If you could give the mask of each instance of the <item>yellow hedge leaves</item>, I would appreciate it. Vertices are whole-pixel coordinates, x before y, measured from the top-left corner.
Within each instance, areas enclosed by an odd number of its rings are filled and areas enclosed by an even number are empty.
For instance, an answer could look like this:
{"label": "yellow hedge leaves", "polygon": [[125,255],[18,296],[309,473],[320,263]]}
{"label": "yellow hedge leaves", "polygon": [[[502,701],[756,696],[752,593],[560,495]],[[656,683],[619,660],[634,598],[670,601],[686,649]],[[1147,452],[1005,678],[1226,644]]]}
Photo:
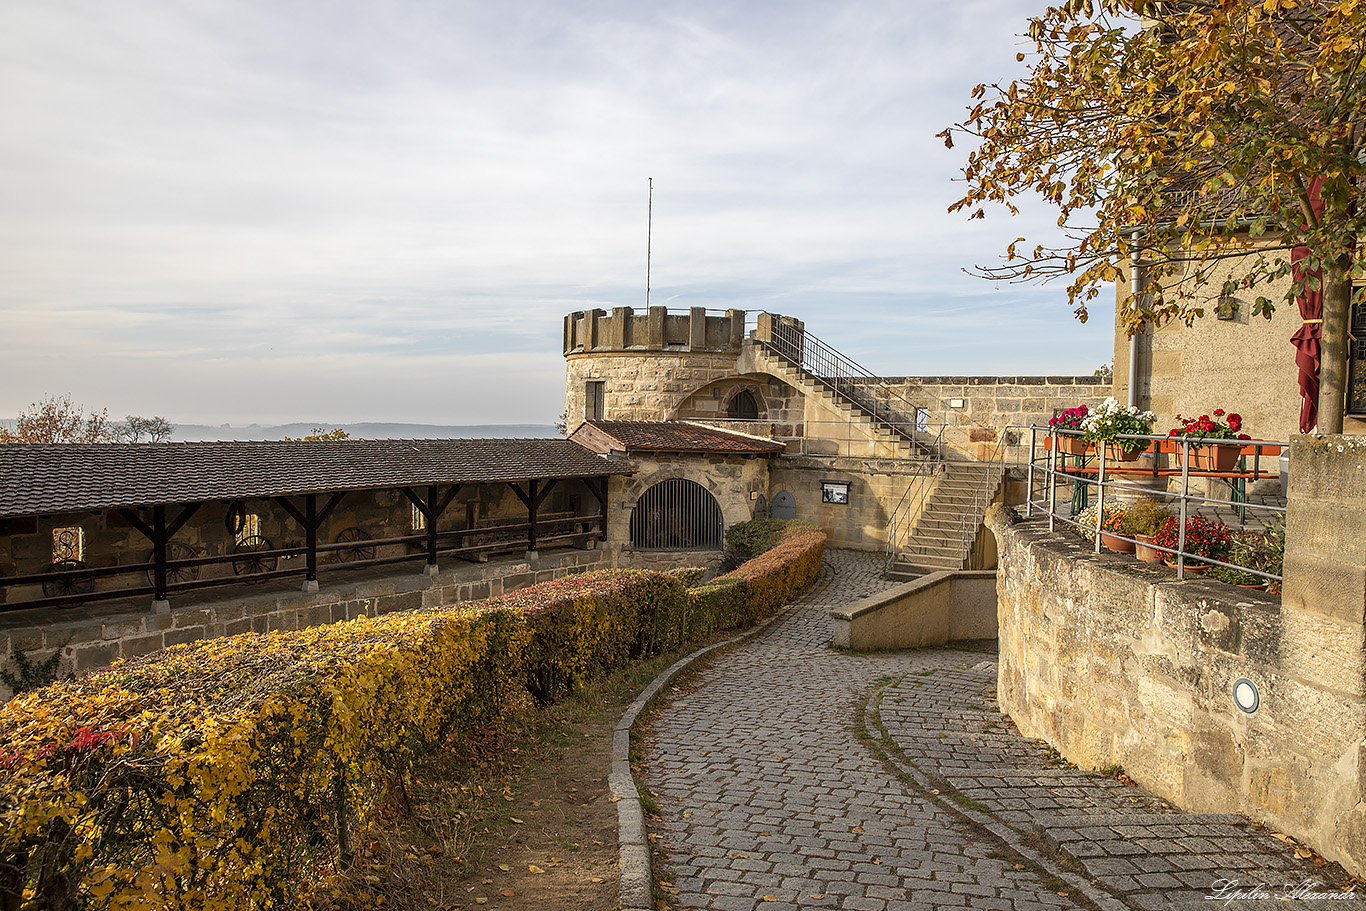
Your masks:
{"label": "yellow hedge leaves", "polygon": [[293,632],[242,635],[178,646],[86,678],[19,695],[0,711],[0,908],[212,909],[291,908],[297,885],[348,861],[353,836],[375,802],[416,757],[458,730],[485,725],[526,703],[528,693],[547,701],[581,686],[598,673],[720,627],[747,622],[781,603],[817,572],[825,536],[806,533],[784,541],[715,588],[727,594],[711,600],[663,573],[617,570],[568,577],[470,606],[386,615]]}

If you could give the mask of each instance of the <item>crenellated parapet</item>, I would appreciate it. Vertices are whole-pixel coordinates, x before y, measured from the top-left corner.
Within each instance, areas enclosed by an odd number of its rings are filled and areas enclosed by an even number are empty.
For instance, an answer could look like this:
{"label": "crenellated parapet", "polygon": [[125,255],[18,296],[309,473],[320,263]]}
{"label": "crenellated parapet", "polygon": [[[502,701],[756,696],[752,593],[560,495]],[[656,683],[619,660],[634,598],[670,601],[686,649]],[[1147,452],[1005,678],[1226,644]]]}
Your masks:
{"label": "crenellated parapet", "polygon": [[709,316],[705,308],[693,308],[684,312],[671,312],[664,306],[652,306],[640,312],[631,307],[616,307],[610,311],[599,309],[569,313],[564,319],[563,353],[567,356],[591,353],[665,351],[691,351],[739,355],[745,335],[746,311],[729,309],[722,315]]}

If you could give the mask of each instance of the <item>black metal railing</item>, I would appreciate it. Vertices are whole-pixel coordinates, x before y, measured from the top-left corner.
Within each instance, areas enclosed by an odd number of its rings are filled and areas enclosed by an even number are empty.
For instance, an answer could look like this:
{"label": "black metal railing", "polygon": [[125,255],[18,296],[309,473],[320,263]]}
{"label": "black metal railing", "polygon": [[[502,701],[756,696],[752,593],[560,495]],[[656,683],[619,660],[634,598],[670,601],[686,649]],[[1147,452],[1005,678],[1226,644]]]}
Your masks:
{"label": "black metal railing", "polygon": [[942,458],[942,436],[945,423],[931,423],[929,411],[911,402],[874,373],[805,330],[799,323],[776,316],[769,322],[769,332],[755,332],[755,337],[765,348],[864,413],[877,425],[886,428],[913,446],[919,458]]}

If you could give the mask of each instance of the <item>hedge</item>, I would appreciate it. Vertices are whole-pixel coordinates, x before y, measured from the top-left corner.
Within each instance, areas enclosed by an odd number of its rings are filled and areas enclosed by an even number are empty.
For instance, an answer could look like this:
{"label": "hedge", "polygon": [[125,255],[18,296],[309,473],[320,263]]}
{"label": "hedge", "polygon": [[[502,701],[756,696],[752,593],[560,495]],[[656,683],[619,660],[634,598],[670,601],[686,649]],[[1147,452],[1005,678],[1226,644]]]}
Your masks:
{"label": "hedge", "polygon": [[614,569],[544,583],[472,606],[395,614],[297,631],[242,635],[178,646],[97,674],[17,696],[0,710],[0,910],[82,908],[246,909],[296,907],[299,886],[348,863],[354,833],[384,793],[417,757],[457,731],[475,730],[537,699],[551,700],[632,659],[768,614],[817,573],[825,536],[799,527],[780,536],[778,545],[731,574],[690,590],[674,575]]}

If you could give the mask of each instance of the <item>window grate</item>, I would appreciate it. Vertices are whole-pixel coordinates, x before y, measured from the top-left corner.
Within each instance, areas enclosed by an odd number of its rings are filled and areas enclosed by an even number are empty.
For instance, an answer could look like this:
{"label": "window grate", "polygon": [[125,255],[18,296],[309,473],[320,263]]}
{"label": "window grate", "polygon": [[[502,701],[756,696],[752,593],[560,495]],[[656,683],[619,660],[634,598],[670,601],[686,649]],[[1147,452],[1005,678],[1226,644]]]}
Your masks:
{"label": "window grate", "polygon": [[713,495],[698,483],[685,479],[668,479],[652,486],[641,496],[631,515],[630,528],[632,546],[644,549],[671,549],[721,550],[724,542],[724,523],[720,507]]}

